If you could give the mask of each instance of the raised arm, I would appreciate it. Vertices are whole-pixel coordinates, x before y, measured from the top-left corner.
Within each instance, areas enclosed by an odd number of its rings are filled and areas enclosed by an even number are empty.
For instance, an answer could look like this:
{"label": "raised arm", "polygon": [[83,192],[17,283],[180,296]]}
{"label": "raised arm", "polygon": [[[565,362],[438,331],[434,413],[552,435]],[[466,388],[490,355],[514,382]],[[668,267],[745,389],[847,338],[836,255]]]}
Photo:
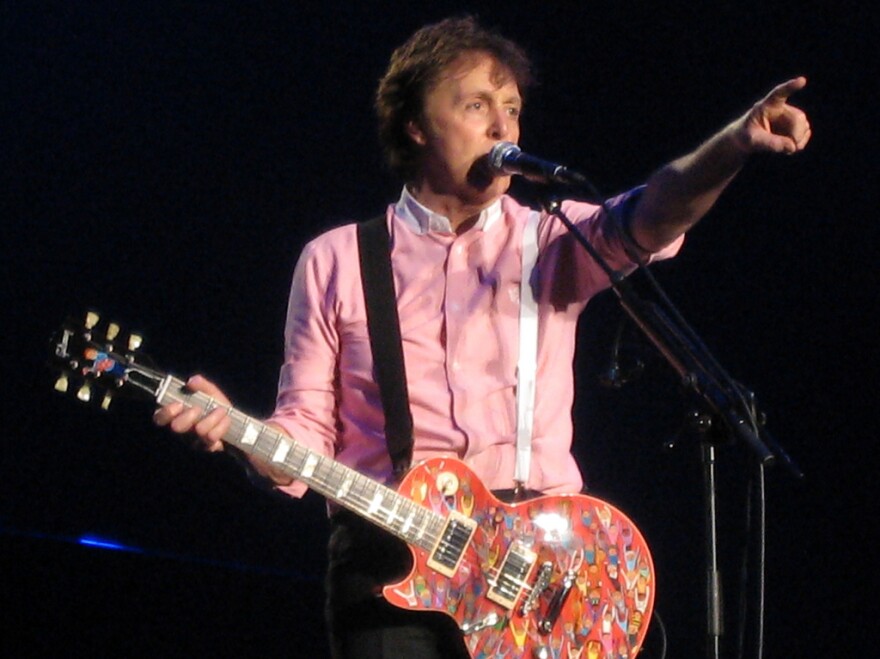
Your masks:
{"label": "raised arm", "polygon": [[632,239],[646,252],[655,252],[670,243],[693,226],[713,205],[721,193],[743,166],[751,154],[762,152],[793,154],[805,148],[812,134],[806,113],[789,104],[789,97],[806,85],[806,78],[798,77],[777,86],[743,115],[723,128],[694,151],[671,162],[657,171],[649,178],[645,192],[636,208],[629,228]]}

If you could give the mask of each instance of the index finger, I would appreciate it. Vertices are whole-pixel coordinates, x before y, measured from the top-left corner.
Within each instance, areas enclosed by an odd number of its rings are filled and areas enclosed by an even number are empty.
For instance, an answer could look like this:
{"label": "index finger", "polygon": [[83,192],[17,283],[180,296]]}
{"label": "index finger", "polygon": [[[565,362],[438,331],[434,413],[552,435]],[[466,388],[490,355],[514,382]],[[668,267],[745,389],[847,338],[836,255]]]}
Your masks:
{"label": "index finger", "polygon": [[230,404],[228,398],[220,388],[210,380],[201,375],[197,374],[191,377],[187,380],[186,385],[189,389],[203,393],[226,405]]}
{"label": "index finger", "polygon": [[785,102],[791,95],[805,87],[807,83],[806,77],[802,76],[798,76],[777,86],[765,97],[765,101],[772,102]]}

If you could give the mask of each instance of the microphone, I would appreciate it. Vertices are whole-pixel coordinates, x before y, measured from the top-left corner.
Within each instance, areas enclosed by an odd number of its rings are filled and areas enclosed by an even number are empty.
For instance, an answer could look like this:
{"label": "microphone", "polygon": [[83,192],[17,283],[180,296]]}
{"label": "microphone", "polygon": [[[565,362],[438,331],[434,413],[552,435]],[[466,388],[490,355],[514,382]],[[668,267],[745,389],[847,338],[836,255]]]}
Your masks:
{"label": "microphone", "polygon": [[488,155],[488,161],[491,171],[496,175],[510,175],[517,174],[538,183],[558,183],[578,185],[589,185],[588,180],[584,176],[557,163],[549,162],[523,152],[517,145],[510,142],[498,142],[493,146]]}

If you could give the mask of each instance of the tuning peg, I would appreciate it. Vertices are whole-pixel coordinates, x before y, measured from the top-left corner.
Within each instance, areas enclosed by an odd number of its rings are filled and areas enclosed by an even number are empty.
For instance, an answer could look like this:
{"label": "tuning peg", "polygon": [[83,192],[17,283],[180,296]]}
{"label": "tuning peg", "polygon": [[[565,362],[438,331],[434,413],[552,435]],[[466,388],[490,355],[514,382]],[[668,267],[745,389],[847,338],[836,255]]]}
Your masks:
{"label": "tuning peg", "polygon": [[118,335],[120,331],[120,326],[116,323],[111,322],[108,326],[107,332],[106,333],[106,337],[108,341],[113,341]]}
{"label": "tuning peg", "polygon": [[55,390],[62,393],[67,393],[69,385],[69,381],[66,373],[62,373],[56,381],[54,386]]}
{"label": "tuning peg", "polygon": [[105,394],[101,403],[101,407],[104,411],[108,410],[113,398],[112,391],[108,390]]}
{"label": "tuning peg", "polygon": [[128,349],[132,351],[137,350],[141,346],[143,341],[143,337],[137,334],[130,334],[128,344]]}
{"label": "tuning peg", "polygon": [[85,327],[88,331],[92,329],[97,325],[100,320],[100,316],[95,312],[90,311],[86,313],[85,323]]}
{"label": "tuning peg", "polygon": [[86,383],[78,390],[76,395],[79,400],[83,402],[88,402],[91,398],[91,389],[90,384]]}

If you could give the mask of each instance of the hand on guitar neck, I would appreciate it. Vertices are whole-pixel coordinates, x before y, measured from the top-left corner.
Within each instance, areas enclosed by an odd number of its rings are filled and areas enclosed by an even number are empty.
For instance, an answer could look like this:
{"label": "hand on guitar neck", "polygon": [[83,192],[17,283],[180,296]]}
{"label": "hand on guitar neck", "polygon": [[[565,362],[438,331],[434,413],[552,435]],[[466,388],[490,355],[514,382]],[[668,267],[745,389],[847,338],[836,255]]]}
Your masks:
{"label": "hand on guitar neck", "polygon": [[[187,379],[186,386],[190,390],[208,395],[220,405],[206,414],[203,409],[195,406],[186,406],[181,402],[173,402],[158,408],[152,417],[157,426],[166,427],[179,434],[192,433],[197,437],[196,446],[210,452],[224,451],[223,438],[230,429],[230,419],[227,410],[233,406],[228,397],[216,384],[201,375],[197,374]],[[278,485],[287,485],[293,481],[289,476],[268,467],[263,462],[247,459],[259,474],[270,479]],[[274,428],[283,431],[280,427],[270,424]]]}

